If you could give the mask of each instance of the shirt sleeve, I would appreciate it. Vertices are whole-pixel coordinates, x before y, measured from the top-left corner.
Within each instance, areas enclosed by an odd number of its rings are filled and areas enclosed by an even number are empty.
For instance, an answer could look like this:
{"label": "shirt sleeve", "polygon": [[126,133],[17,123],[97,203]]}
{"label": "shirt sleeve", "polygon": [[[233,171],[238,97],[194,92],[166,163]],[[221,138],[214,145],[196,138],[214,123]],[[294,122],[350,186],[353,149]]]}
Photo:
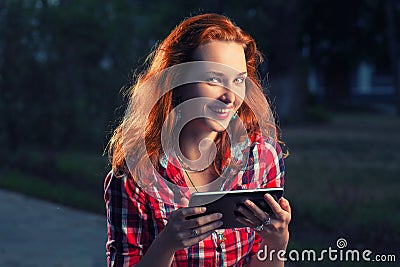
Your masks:
{"label": "shirt sleeve", "polygon": [[251,249],[250,253],[250,257],[253,257],[251,256],[256,255],[259,249],[260,245],[262,241],[262,238],[258,235],[260,234],[255,233],[255,236],[254,243]]}
{"label": "shirt sleeve", "polygon": [[284,176],[285,172],[283,156],[282,150],[280,146],[277,142],[268,142],[266,141],[262,150],[263,156],[265,160],[265,164],[266,168],[263,172],[263,183],[262,187],[267,188],[280,187],[284,188]]}
{"label": "shirt sleeve", "polygon": [[107,217],[108,239],[106,244],[107,258],[107,267],[125,267],[132,266],[139,262],[149,246],[150,240],[149,236],[152,234],[152,227],[149,227],[148,222],[149,210],[146,206],[145,195],[137,186],[134,186],[134,182],[125,176],[118,178],[109,173],[105,180],[105,193],[104,197],[106,206]]}

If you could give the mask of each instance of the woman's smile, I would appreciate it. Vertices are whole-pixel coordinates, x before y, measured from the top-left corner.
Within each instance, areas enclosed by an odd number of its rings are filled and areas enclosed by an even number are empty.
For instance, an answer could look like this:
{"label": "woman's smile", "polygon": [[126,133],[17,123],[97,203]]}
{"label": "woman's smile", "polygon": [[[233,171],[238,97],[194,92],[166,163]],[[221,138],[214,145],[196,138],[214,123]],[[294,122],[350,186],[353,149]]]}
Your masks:
{"label": "woman's smile", "polygon": [[233,108],[228,106],[223,107],[217,106],[207,106],[207,107],[212,113],[213,117],[217,118],[219,120],[224,120],[228,118],[233,112]]}

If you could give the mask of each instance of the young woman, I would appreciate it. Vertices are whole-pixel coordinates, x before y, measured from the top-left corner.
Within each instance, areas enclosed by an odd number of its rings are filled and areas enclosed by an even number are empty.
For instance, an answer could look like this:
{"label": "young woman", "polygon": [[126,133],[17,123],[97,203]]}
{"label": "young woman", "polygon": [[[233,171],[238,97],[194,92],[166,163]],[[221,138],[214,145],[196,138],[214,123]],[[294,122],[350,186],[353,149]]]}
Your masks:
{"label": "young woman", "polygon": [[107,212],[108,233],[107,252],[109,266],[283,266],[283,262],[275,255],[270,259],[261,262],[257,255],[258,250],[285,250],[289,239],[288,225],[292,216],[288,201],[282,197],[278,203],[267,193],[265,199],[272,209],[274,214],[267,214],[249,200],[245,202],[247,209],[239,206],[237,220],[243,224],[242,228],[220,229],[222,216],[218,213],[203,215],[205,207],[188,207],[188,200],[192,192],[263,188],[270,187],[283,187],[284,177],[283,158],[270,110],[260,85],[256,69],[261,59],[260,54],[252,37],[233,24],[227,17],[215,14],[205,14],[188,18],[176,27],[158,47],[150,60],[149,66],[139,77],[130,90],[130,101],[124,119],[115,131],[110,143],[109,152],[112,169],[105,181],[105,197]]}

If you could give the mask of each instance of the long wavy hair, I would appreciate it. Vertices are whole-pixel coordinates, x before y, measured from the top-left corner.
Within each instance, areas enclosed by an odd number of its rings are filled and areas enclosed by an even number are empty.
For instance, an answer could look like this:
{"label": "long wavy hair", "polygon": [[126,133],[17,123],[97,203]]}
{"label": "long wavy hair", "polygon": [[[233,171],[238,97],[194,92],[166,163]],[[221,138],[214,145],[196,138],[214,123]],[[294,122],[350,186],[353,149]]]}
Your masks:
{"label": "long wavy hair", "polygon": [[[157,85],[148,87],[144,91],[142,86],[163,71],[175,65],[193,61],[193,52],[201,45],[212,40],[231,41],[241,44],[243,47],[246,61],[248,77],[255,86],[246,89],[245,99],[238,111],[238,116],[246,128],[248,135],[252,136],[260,131],[260,118],[272,127],[274,132],[274,137],[278,142],[278,137],[268,102],[263,92],[257,70],[258,65],[262,62],[262,57],[253,38],[237,26],[227,17],[217,14],[203,14],[188,18],[180,23],[159,45],[147,58],[148,67],[136,76],[136,81],[129,89],[128,95],[130,104],[129,104],[124,118],[113,134],[108,147],[110,161],[114,175],[122,175],[130,173],[127,164],[127,153],[135,158],[135,169],[145,168],[144,160],[146,156],[158,169],[160,156],[163,152],[161,142],[161,130],[168,116],[175,107],[173,90],[165,92]],[[219,173],[220,165],[229,150],[229,139],[225,130],[218,135],[217,146],[217,155],[214,161],[214,168]],[[149,113],[148,117],[143,116],[143,110],[157,98],[156,104]],[[146,146],[145,150],[139,151],[142,144],[141,137],[143,133]],[[250,101],[254,104],[251,109],[249,105]],[[172,131],[173,125],[166,126]]]}

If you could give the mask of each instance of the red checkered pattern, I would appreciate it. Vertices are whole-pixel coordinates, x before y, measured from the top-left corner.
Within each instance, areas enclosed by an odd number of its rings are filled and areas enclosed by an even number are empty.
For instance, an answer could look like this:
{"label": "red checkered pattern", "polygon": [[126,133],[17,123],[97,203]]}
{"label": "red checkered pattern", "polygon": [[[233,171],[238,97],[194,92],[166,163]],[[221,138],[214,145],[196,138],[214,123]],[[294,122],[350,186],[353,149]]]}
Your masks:
{"label": "red checkered pattern", "polygon": [[[106,246],[108,267],[124,267],[133,266],[140,261],[152,242],[165,227],[172,212],[182,207],[178,204],[168,204],[148,194],[134,182],[130,176],[125,176],[121,178],[117,178],[110,172],[105,180],[105,200],[107,211],[108,239]],[[252,256],[258,251],[261,238],[250,228],[224,229],[225,240],[222,244],[222,252],[216,250],[218,243],[218,235],[214,233],[199,243],[184,249],[176,251],[172,265],[176,267],[219,266],[246,266]],[[233,180],[232,190],[274,187],[283,187],[284,181],[284,167],[281,149],[275,142],[268,142],[259,136],[255,136],[251,141],[249,157],[246,168],[239,172]],[[186,186],[182,170],[169,163],[163,172],[165,179],[181,185]]]}

